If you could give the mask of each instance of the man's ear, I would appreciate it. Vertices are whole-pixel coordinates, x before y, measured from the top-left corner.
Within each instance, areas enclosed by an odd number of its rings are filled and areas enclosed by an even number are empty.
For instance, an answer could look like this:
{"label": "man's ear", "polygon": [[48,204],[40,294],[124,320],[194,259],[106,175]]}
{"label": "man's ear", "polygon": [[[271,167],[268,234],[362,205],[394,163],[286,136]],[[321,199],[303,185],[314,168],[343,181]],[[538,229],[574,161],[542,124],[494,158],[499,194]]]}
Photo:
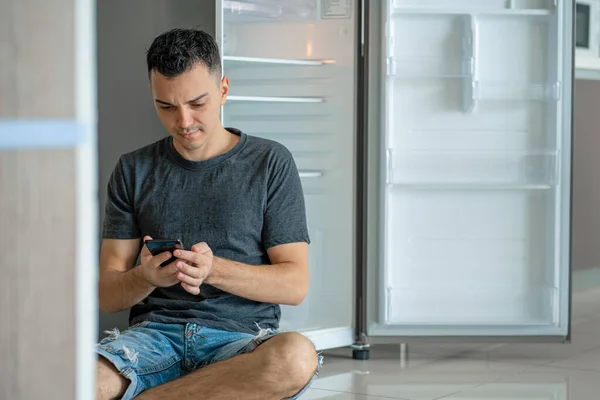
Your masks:
{"label": "man's ear", "polygon": [[223,76],[220,83],[221,99],[221,105],[223,105],[226,103],[228,92],[229,94],[229,80],[227,76]]}

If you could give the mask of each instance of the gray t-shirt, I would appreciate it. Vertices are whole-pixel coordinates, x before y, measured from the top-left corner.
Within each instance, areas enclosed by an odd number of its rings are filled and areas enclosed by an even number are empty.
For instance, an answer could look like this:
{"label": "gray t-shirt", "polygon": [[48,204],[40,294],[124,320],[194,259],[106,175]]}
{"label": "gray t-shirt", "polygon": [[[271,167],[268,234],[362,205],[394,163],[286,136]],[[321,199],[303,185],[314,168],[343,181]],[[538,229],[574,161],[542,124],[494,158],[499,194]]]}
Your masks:
{"label": "gray t-shirt", "polygon": [[[143,148],[121,156],[110,178],[103,231],[103,238],[126,239],[141,238],[148,234],[155,239],[181,239],[186,249],[199,242],[206,242],[216,256],[252,265],[270,265],[266,249],[277,245],[296,242],[310,242],[307,227],[304,198],[300,178],[292,155],[284,146],[276,142],[244,134],[237,129],[227,128],[230,133],[240,136],[239,143],[229,152],[208,160],[196,162],[184,159],[175,149],[170,136]],[[257,302],[233,295],[206,284],[202,284],[200,295],[191,295],[178,284],[168,288],[157,288],[142,302],[132,307],[130,314],[130,325],[147,320],[166,323],[193,323],[212,328],[239,332],[256,333],[259,328],[278,328],[281,311],[279,305]]]}

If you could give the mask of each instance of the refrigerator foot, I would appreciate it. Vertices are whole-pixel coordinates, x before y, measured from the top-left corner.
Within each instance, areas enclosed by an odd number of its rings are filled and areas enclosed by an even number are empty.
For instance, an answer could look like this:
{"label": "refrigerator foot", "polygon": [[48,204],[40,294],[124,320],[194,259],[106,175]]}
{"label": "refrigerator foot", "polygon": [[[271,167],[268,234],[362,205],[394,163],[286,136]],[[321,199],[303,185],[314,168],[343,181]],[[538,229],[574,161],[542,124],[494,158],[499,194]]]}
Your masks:
{"label": "refrigerator foot", "polygon": [[358,360],[368,360],[370,355],[369,349],[358,350],[354,349],[353,352],[353,359]]}

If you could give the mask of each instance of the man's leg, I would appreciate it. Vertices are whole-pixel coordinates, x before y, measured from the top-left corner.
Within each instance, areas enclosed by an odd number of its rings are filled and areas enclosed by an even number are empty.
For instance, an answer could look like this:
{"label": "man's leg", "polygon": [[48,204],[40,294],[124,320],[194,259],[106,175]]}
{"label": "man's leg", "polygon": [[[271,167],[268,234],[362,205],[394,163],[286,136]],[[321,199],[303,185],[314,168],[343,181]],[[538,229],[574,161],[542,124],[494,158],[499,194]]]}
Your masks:
{"label": "man's leg", "polygon": [[177,324],[165,324],[144,322],[129,328],[122,333],[115,329],[95,347],[98,355],[97,368],[96,396],[98,400],[115,399],[131,400],[138,394],[149,388],[174,380],[182,375],[181,363],[183,350],[183,342],[177,343],[176,338],[183,338],[185,326]]}
{"label": "man's leg", "polygon": [[112,363],[111,363],[100,355],[97,362],[96,379],[96,400],[107,400],[120,399],[125,392],[130,382],[119,373]]}
{"label": "man's leg", "polygon": [[317,370],[318,359],[314,346],[305,336],[297,333],[281,333],[263,343],[251,353],[241,355],[202,368],[174,381],[153,388],[141,393],[136,399],[142,400],[181,399],[209,399],[213,400],[230,399],[265,400],[292,397],[308,384]]}

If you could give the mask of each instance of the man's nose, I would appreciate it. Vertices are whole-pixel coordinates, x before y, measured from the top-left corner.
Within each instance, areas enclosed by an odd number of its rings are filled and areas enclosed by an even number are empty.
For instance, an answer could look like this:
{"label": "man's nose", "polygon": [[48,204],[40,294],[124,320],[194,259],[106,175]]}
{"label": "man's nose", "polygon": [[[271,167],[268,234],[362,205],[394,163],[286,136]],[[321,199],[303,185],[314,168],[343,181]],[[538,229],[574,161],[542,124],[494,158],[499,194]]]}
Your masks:
{"label": "man's nose", "polygon": [[185,108],[180,108],[180,110],[178,114],[178,125],[180,129],[185,129],[192,125],[193,123],[193,119],[190,111]]}

